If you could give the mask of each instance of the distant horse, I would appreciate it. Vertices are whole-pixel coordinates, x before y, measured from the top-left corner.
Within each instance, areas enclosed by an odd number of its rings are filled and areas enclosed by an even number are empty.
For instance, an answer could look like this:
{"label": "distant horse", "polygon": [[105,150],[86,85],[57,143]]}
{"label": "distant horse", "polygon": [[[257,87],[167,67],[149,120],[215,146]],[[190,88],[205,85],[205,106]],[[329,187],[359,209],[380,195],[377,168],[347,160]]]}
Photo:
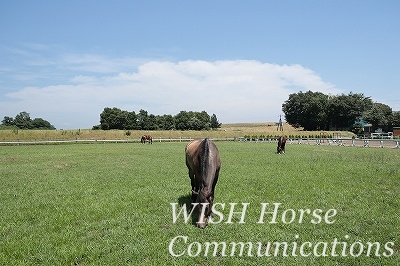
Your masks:
{"label": "distant horse", "polygon": [[192,191],[192,203],[199,203],[200,209],[205,207],[204,216],[202,210],[198,218],[197,226],[201,228],[205,227],[209,216],[211,215],[214,196],[214,190],[217,183],[221,164],[219,153],[215,144],[207,138],[203,140],[199,139],[190,141],[185,148],[186,158],[186,164],[188,168],[191,181]]}
{"label": "distant horse", "polygon": [[285,153],[285,152],[286,137],[285,136],[281,136],[278,140],[277,153],[280,154]]}
{"label": "distant horse", "polygon": [[143,135],[141,138],[141,143],[143,144],[147,142],[145,141],[148,141],[150,145],[151,143],[152,145],[152,136],[148,135]]}

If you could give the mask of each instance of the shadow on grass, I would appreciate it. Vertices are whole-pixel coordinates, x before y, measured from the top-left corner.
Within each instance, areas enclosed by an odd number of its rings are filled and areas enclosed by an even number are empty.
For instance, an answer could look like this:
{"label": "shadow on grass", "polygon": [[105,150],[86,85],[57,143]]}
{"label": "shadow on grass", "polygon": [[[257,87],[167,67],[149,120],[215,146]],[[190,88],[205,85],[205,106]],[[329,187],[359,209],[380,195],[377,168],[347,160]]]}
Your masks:
{"label": "shadow on grass", "polygon": [[[192,205],[191,196],[190,194],[185,194],[187,195],[183,195],[178,198],[178,202],[180,206],[186,205],[187,211],[189,213],[190,213]],[[191,216],[192,220],[191,223],[196,226],[197,224],[198,219],[199,215],[197,211],[195,210],[194,210]]]}

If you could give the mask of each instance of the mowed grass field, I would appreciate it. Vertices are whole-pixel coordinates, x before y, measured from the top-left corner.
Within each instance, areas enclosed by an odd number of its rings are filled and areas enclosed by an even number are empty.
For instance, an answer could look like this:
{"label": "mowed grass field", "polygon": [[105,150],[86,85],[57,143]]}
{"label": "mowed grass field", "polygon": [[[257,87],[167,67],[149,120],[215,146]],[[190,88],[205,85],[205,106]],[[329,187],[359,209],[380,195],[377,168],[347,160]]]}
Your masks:
{"label": "mowed grass field", "polygon": [[[137,143],[6,146],[0,148],[0,264],[5,265],[400,265],[400,151],[396,149],[363,148],[288,144],[284,155],[275,154],[277,144],[261,142],[217,142],[222,162],[220,176],[215,193],[215,201],[223,218],[220,223],[210,224],[203,230],[196,227],[193,219],[185,223],[181,215],[174,224],[171,203],[177,203],[178,207],[190,202],[190,184],[184,157],[185,142],[142,144]],[[297,252],[294,257],[291,248],[286,257],[280,249],[275,257],[273,248],[271,256],[257,256],[256,247],[249,255],[247,249],[240,255],[238,250],[231,256],[230,242],[261,243],[263,248],[275,241],[290,243],[290,248],[297,244]],[[332,225],[322,221],[315,225],[307,215],[302,222],[289,222],[292,211],[287,211],[286,223],[280,219],[284,210],[321,209],[323,216],[334,208],[337,212]],[[269,203],[268,211],[272,211],[273,203],[280,203],[277,223],[269,223],[272,215],[264,215],[264,223],[259,223],[261,203]],[[305,247],[311,254],[305,258],[298,253],[300,245],[305,242],[314,245],[319,242],[329,242],[325,256],[318,256],[324,252],[322,244],[317,250],[317,257],[311,248]],[[237,203],[234,212],[241,212],[242,203],[248,203],[244,223],[240,223],[241,213],[234,214],[231,223],[227,223],[231,203]],[[227,243],[226,250],[210,251],[204,256],[206,242]],[[366,256],[367,242],[380,243],[379,249]],[[335,240],[348,243],[347,249],[340,245],[336,248],[336,256],[332,256],[332,242]],[[364,249],[359,256],[351,256],[349,249],[356,242],[351,254],[357,254],[363,244]],[[177,236],[188,237],[186,242]]]}

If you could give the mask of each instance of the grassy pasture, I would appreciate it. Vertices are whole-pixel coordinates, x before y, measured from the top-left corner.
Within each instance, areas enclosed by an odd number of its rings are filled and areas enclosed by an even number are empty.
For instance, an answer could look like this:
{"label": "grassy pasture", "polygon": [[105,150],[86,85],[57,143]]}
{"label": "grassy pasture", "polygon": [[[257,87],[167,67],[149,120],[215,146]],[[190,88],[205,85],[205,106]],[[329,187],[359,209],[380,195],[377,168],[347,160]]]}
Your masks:
{"label": "grassy pasture", "polygon": [[[191,219],[186,225],[181,218],[173,224],[171,203],[189,203],[190,183],[184,161],[184,143],[132,144],[97,144],[18,146],[5,146],[0,148],[0,265],[242,265],[400,265],[400,253],[400,184],[399,149],[383,149],[302,145],[287,145],[287,154],[275,155],[276,143],[217,142],[223,164],[216,189],[215,202],[226,203],[226,209],[220,211],[225,215],[222,223],[209,225],[203,230],[196,228]],[[370,241],[381,243],[380,256],[339,256],[316,257],[288,256],[248,257],[246,252],[243,256],[224,256],[220,250],[216,255],[190,257],[186,254],[176,258],[170,255],[169,247],[171,240],[180,235],[189,237],[187,243],[178,240],[173,248],[176,253],[186,252],[191,242],[262,242],[264,247],[268,241],[305,242],[332,242],[334,238],[350,244],[358,241],[364,244]],[[269,224],[266,216],[264,225],[258,223],[261,203],[282,203],[281,209],[308,209],[337,210],[336,221],[332,224],[321,223],[313,224],[308,220],[303,222]],[[244,224],[239,223],[240,215],[234,215],[233,224],[226,224],[230,203],[249,203]],[[393,255],[389,257],[381,256],[386,242],[394,242]]]}

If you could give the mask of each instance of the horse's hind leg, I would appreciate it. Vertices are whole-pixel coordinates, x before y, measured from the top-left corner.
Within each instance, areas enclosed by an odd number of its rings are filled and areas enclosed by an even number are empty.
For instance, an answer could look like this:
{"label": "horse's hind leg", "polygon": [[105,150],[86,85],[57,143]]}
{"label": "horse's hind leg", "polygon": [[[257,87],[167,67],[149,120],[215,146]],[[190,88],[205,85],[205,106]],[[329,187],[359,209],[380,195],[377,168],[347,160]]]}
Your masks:
{"label": "horse's hind leg", "polygon": [[189,171],[189,176],[191,181],[192,193],[192,194],[191,198],[193,203],[196,202],[197,197],[198,193],[198,191],[196,191],[195,174],[190,169]]}

